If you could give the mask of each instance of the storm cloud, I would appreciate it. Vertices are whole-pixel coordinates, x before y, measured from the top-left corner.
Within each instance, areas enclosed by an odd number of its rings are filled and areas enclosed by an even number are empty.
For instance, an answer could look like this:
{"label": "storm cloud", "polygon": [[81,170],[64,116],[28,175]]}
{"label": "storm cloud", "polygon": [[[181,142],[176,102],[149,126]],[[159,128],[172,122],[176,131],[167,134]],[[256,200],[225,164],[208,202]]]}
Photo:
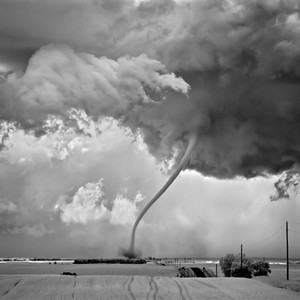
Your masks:
{"label": "storm cloud", "polygon": [[[84,235],[81,226],[101,223],[106,233],[130,226],[126,220],[136,217],[142,202],[137,195],[151,195],[145,184],[135,184],[143,176],[148,179],[146,169],[162,179],[149,165],[156,163],[168,174],[174,169],[185,152],[190,134],[197,134],[197,143],[186,168],[216,179],[234,179],[278,176],[285,171],[299,169],[300,153],[300,107],[298,101],[300,93],[300,0],[234,0],[192,1],[154,0],[150,1],[108,0],[79,1],[75,0],[58,1],[46,0],[39,1],[3,0],[0,4],[0,64],[1,172],[2,184],[0,208],[3,232],[24,232],[37,236],[53,234],[58,220],[66,226],[75,226],[80,236]],[[145,170],[131,170],[131,165],[119,157],[126,154],[133,162],[150,163]],[[181,211],[177,219],[182,221],[183,233],[189,227]],[[38,213],[33,221],[27,207],[34,207]],[[128,218],[117,224],[124,211],[128,212]],[[141,231],[153,231],[143,224]],[[107,163],[113,161],[113,172]],[[123,239],[122,234],[116,234],[116,239]],[[76,213],[84,207],[83,215]],[[100,170],[93,170],[96,164]],[[130,187],[129,180],[135,181]],[[145,158],[146,153],[152,156]]]}
{"label": "storm cloud", "polygon": [[[24,75],[10,75],[1,86],[1,116],[6,119],[32,122],[44,120],[47,114],[65,114],[69,107],[81,108],[94,117],[108,115],[120,119],[134,131],[140,129],[152,154],[160,160],[170,157],[175,148],[179,150],[178,159],[182,156],[187,143],[186,136],[189,132],[198,132],[199,141],[188,168],[195,169],[205,175],[221,178],[232,178],[238,176],[252,177],[267,174],[277,174],[292,167],[299,162],[299,136],[294,128],[299,128],[299,45],[300,41],[299,22],[299,1],[202,1],[177,3],[170,0],[142,2],[138,5],[128,1],[97,1],[82,3],[71,1],[51,3],[45,0],[33,7],[39,12],[28,12],[34,2],[4,1],[2,5],[6,12],[15,11],[17,5],[22,13],[19,20],[15,19],[8,22],[8,15],[2,17],[6,22],[6,33],[12,40],[16,33],[21,34],[19,29],[25,14],[32,15],[19,52],[24,54],[32,42],[38,50],[26,64]],[[42,16],[49,19],[51,15],[46,8],[50,7],[60,12],[55,14],[56,21],[33,30],[33,26]],[[91,30],[88,37],[84,34],[74,35],[74,15],[81,22],[88,22],[79,30],[84,31],[88,25]],[[170,91],[163,95],[156,95],[161,89],[169,88],[186,93],[191,86],[188,98]],[[49,42],[53,43],[62,42],[69,46],[42,45]],[[73,52],[70,46],[93,54]],[[59,24],[66,25],[62,31],[56,30]],[[176,73],[182,80],[166,70]],[[35,39],[29,33],[35,31]],[[108,16],[112,16],[111,21],[107,21]],[[156,102],[160,96],[163,101]],[[8,47],[14,43],[7,42]]]}

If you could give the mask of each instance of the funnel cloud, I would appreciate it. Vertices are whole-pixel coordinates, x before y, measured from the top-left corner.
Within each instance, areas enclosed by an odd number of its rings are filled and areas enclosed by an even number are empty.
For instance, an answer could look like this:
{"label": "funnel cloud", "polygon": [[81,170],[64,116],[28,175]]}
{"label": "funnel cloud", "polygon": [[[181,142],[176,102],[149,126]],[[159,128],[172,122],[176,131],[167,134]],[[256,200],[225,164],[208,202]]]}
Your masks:
{"label": "funnel cloud", "polygon": [[187,163],[195,146],[197,142],[197,136],[196,134],[192,134],[189,139],[188,145],[185,153],[180,162],[168,180],[164,185],[157,193],[147,204],[139,214],[134,224],[132,229],[130,245],[129,249],[122,252],[123,256],[130,258],[138,257],[137,256],[140,252],[135,250],[135,236],[137,227],[143,217],[150,208],[164,193],[178,176]]}

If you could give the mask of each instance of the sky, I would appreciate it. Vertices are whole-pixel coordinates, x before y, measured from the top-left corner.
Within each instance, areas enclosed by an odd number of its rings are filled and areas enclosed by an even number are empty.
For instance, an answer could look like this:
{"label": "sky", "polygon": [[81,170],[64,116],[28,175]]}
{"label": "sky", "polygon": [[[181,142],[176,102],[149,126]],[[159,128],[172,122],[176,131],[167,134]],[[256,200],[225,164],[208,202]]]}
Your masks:
{"label": "sky", "polygon": [[117,0],[2,0],[0,4],[0,257],[116,257],[120,249],[129,246],[132,226],[139,213],[168,179],[184,155],[191,136],[198,137],[186,167],[166,192],[148,211],[137,228],[136,246],[144,256],[165,257],[220,257],[228,253],[239,253],[241,243],[248,256],[285,257],[285,222],[289,221],[290,257],[299,258],[300,244],[299,199],[298,195],[300,150],[300,107],[298,98],[300,94],[300,0],[201,0],[195,1],[151,0],[147,1]]}

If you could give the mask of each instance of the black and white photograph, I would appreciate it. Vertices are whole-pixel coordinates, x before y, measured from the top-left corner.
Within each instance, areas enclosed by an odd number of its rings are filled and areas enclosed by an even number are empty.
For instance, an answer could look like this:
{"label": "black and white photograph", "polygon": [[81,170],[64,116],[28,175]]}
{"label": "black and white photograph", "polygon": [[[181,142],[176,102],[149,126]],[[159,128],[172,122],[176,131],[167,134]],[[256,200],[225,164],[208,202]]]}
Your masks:
{"label": "black and white photograph", "polygon": [[0,299],[41,300],[45,299],[190,300],[212,299],[217,300],[295,300],[300,298],[300,0],[0,0]]}

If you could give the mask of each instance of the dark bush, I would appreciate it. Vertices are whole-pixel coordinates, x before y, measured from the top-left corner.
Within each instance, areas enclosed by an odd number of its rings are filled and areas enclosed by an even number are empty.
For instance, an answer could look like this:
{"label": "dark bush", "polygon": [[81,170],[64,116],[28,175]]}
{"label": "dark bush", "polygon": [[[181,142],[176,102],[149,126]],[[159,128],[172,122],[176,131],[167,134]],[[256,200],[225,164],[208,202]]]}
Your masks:
{"label": "dark bush", "polygon": [[78,275],[74,272],[75,273],[68,272],[64,272],[60,274],[63,275],[67,275],[76,276]]}
{"label": "dark bush", "polygon": [[220,259],[220,263],[221,269],[225,277],[231,277],[231,268],[233,263],[236,259],[235,255],[231,253],[227,254],[225,256]]}
{"label": "dark bush", "polygon": [[271,273],[270,266],[268,262],[260,260],[260,261],[253,262],[251,265],[252,273],[253,271],[253,276],[268,276],[268,273]]}
{"label": "dark bush", "polygon": [[114,258],[110,259],[76,259],[74,260],[74,264],[102,264],[100,263],[107,264],[145,264],[146,262],[146,260],[142,259],[121,259]]}
{"label": "dark bush", "polygon": [[252,276],[252,272],[251,265],[253,262],[248,258],[244,255],[243,254],[242,263],[242,268],[241,265],[241,259],[240,255],[235,255],[231,253],[226,255],[220,259],[220,263],[221,269],[225,277],[242,277],[251,278]]}
{"label": "dark bush", "polygon": [[231,276],[234,277],[238,277],[251,278],[252,276],[252,271],[250,265],[246,263],[243,263],[241,267],[241,265],[240,262],[235,261],[232,265],[231,268]]}

